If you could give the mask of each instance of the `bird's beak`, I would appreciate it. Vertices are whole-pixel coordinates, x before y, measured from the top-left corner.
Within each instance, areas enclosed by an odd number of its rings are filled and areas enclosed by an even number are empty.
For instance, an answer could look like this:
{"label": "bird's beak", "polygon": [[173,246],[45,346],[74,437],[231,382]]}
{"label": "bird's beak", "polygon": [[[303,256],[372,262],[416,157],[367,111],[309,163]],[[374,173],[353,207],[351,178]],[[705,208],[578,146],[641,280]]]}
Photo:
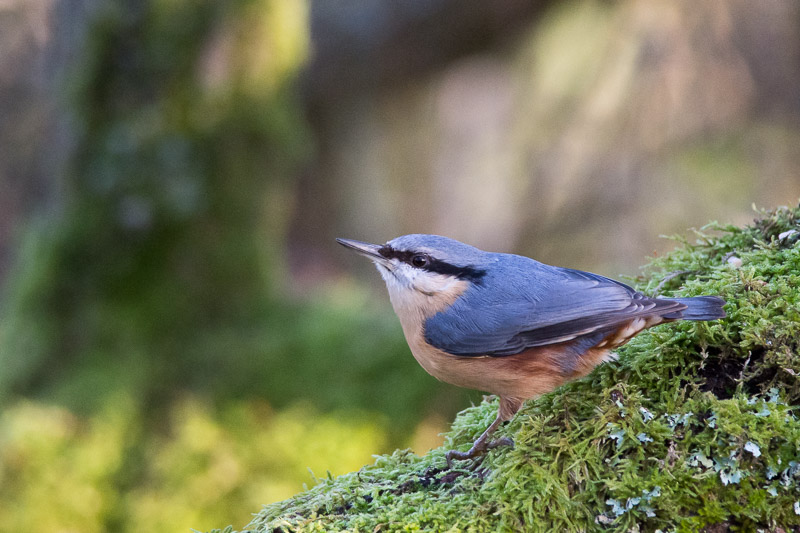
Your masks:
{"label": "bird's beak", "polygon": [[379,250],[382,246],[374,244],[353,240],[337,238],[337,242],[347,248],[374,261],[384,264],[388,263],[387,259],[380,255]]}

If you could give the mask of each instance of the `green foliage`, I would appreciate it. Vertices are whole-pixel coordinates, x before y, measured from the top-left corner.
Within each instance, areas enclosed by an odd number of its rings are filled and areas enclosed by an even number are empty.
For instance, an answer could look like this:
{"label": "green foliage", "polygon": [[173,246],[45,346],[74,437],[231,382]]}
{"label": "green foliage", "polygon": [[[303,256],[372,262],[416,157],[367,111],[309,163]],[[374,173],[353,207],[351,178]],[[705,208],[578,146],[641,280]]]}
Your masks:
{"label": "green foliage", "polygon": [[[392,434],[400,438],[417,423],[436,395],[440,397],[465,396],[451,388],[443,390],[439,383],[424,372],[410,355],[395,316],[386,307],[386,302],[374,301],[374,296],[353,285],[343,285],[319,292],[314,302],[300,304],[283,301],[268,310],[261,321],[244,331],[240,328],[216,333],[191,346],[192,373],[186,376],[180,385],[214,398],[247,398],[254,395],[263,397],[278,409],[303,399],[323,411],[342,409],[365,409],[393,417]],[[455,412],[455,408],[445,403],[447,409]]]}
{"label": "green foliage", "polygon": [[118,396],[92,417],[79,417],[60,407],[22,400],[8,407],[0,417],[0,531],[52,532],[58,531],[104,532],[187,531],[189,527],[204,528],[242,516],[263,502],[287,497],[301,488],[301,480],[312,480],[307,471],[322,472],[333,464],[337,474],[363,465],[374,451],[387,449],[387,420],[351,411],[326,414],[300,403],[280,412],[259,401],[237,401],[215,408],[190,396],[173,402],[168,411],[168,430],[152,428],[147,415],[127,396]]}
{"label": "green foliage", "polygon": [[[66,377],[96,372],[111,355],[123,364],[122,382],[135,382],[139,395],[159,399],[197,367],[191,355],[209,339],[227,333],[229,339],[244,338],[273,303],[284,232],[286,177],[306,152],[305,129],[290,91],[293,75],[305,58],[305,4],[262,0],[240,2],[151,0],[147,2],[98,2],[93,12],[88,41],[71,74],[71,103],[75,119],[74,153],[64,183],[64,203],[55,215],[32,229],[23,244],[24,250],[9,279],[0,332],[0,368],[0,398],[15,394],[45,394]],[[94,408],[99,398],[89,394],[74,398],[73,405]],[[153,382],[140,376],[161,376]],[[242,349],[234,342],[228,350]]]}
{"label": "green foliage", "polygon": [[373,466],[329,480],[289,500],[266,506],[247,528],[256,531],[422,531],[587,531],[669,531],[785,529],[800,527],[800,391],[798,346],[800,330],[800,209],[782,208],[763,214],[753,225],[743,228],[713,225],[698,233],[697,243],[686,242],[667,256],[653,260],[638,283],[641,290],[676,295],[721,294],[727,301],[728,318],[717,322],[668,324],[640,335],[620,351],[619,361],[600,366],[589,376],[530,402],[502,432],[515,438],[516,447],[493,450],[477,469],[446,470],[444,456],[449,447],[466,448],[495,416],[497,401],[490,401],[459,414],[444,446],[420,458],[404,450],[378,458]]}

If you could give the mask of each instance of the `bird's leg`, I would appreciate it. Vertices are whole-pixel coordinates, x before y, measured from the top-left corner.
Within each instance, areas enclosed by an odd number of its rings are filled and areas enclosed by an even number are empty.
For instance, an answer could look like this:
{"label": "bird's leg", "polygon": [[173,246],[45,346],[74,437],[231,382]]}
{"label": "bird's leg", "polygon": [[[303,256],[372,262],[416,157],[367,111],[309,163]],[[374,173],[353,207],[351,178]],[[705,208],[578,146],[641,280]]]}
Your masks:
{"label": "bird's leg", "polygon": [[474,443],[470,449],[466,452],[462,452],[455,450],[447,452],[446,457],[448,468],[452,468],[452,462],[454,459],[461,460],[470,459],[483,454],[488,450],[503,445],[514,445],[510,438],[505,438],[487,442],[488,438],[504,420],[499,415]]}
{"label": "bird's leg", "polygon": [[502,446],[513,446],[513,440],[507,437],[502,438],[490,441],[487,440],[503,422],[512,418],[519,409],[522,402],[516,398],[500,397],[501,401],[497,417],[473,444],[471,448],[466,452],[462,452],[455,450],[447,451],[446,458],[448,468],[452,468],[452,463],[453,459],[462,460],[470,459],[482,455],[487,451]]}

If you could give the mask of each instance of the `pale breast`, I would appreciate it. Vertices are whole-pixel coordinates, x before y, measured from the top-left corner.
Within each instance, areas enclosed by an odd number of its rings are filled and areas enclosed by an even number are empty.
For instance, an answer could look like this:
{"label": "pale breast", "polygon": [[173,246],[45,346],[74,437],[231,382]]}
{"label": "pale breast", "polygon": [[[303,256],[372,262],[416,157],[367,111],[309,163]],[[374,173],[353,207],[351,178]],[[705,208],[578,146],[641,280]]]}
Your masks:
{"label": "pale breast", "polygon": [[413,355],[423,368],[430,374],[440,380],[461,387],[489,392],[494,394],[525,400],[551,391],[566,382],[586,374],[607,355],[605,350],[588,360],[575,371],[565,374],[558,362],[559,357],[563,357],[566,348],[562,345],[532,348],[515,355],[499,357],[454,356],[429,345],[419,335],[406,336]]}

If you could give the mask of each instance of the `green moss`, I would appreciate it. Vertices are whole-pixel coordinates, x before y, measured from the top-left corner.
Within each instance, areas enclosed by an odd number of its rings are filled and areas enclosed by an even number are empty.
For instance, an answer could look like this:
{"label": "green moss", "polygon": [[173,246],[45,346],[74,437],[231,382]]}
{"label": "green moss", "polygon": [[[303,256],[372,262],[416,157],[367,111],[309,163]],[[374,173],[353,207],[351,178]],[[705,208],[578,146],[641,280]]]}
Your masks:
{"label": "green moss", "polygon": [[[481,465],[471,470],[446,470],[444,453],[453,446],[464,450],[495,416],[497,401],[492,399],[459,414],[443,446],[420,458],[405,450],[377,458],[375,464],[349,474],[321,481],[317,486],[289,500],[266,506],[247,527],[256,531],[420,531],[588,530],[697,531],[709,527],[737,531],[800,527],[800,422],[796,407],[800,402],[800,360],[797,356],[800,321],[800,233],[784,234],[800,228],[800,209],[782,208],[761,214],[754,224],[745,228],[711,225],[699,232],[695,244],[684,240],[675,252],[653,260],[637,283],[640,290],[668,295],[721,294],[727,301],[728,319],[711,323],[683,323],[661,326],[639,336],[621,350],[619,361],[601,366],[589,376],[530,402],[500,433],[514,437],[516,447],[493,450]],[[659,285],[669,274],[686,271]]]}

